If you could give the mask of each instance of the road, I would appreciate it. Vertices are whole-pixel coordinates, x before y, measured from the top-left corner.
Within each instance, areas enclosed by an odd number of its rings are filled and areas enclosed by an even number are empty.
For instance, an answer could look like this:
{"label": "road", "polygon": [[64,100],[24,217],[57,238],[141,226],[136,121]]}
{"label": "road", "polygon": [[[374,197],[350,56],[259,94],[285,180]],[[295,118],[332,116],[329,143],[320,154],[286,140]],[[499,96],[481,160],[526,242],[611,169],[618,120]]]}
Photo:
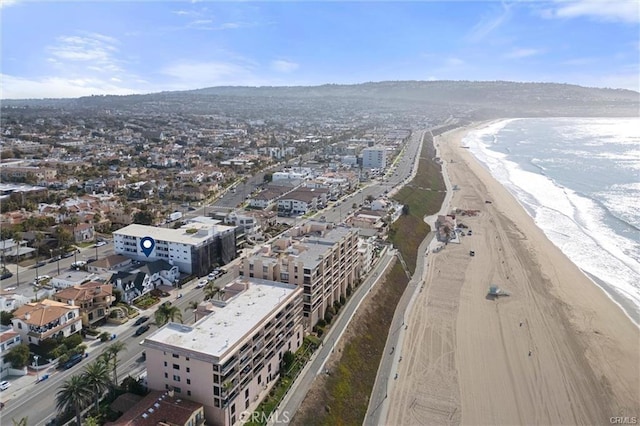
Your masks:
{"label": "road", "polygon": [[[371,289],[378,281],[378,277],[384,274],[384,270],[389,266],[394,256],[393,251],[385,253],[364,282],[353,293],[349,301],[323,340],[323,344],[314,354],[283,399],[277,410],[282,418],[292,418],[305,397],[316,376],[323,373],[325,364],[328,358],[333,352],[336,343],[340,338],[360,305]],[[285,424],[289,422],[280,423],[274,418],[275,423],[268,424]]]}
{"label": "road", "polygon": [[[55,395],[59,386],[72,375],[80,374],[86,365],[97,358],[102,351],[112,342],[103,343],[96,341],[87,341],[89,357],[67,371],[59,370],[52,371],[48,379],[37,384],[34,376],[27,376],[34,381],[22,389],[10,388],[2,393],[16,394],[14,396],[2,395],[6,405],[1,413],[3,419],[29,417],[29,425],[41,425],[56,415],[55,402]],[[135,331],[138,327],[133,324],[134,319],[121,326],[105,325],[101,329],[117,335],[117,340],[125,343],[127,349],[119,354],[118,376],[121,380],[130,374],[136,378],[144,369],[144,363],[141,358],[142,348],[139,343],[144,337],[152,332],[156,327],[153,323],[153,313],[156,307],[140,313],[150,317],[151,329],[140,336],[134,336]],[[173,290],[171,295],[162,301],[170,301],[181,309],[184,324],[193,323],[194,317],[193,310],[187,308],[191,301],[202,301],[204,297],[203,290],[195,288],[197,279],[185,284],[181,290]],[[225,275],[219,279],[220,284],[229,278]],[[180,298],[176,298],[179,293],[184,295]]]}

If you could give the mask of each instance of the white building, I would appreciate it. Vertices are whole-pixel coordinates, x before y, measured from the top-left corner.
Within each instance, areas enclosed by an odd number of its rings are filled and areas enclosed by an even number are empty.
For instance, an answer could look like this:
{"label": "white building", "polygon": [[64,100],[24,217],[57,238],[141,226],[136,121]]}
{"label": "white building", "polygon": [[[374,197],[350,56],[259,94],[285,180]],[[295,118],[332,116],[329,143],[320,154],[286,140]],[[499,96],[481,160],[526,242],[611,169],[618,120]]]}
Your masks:
{"label": "white building", "polygon": [[[237,252],[236,248],[235,227],[194,221],[187,224],[177,229],[169,229],[143,225],[133,224],[114,232],[114,252],[139,261],[164,260],[178,267],[181,272],[202,276],[207,274],[216,265],[223,265],[228,263],[236,257]],[[152,237],[155,243],[152,247],[148,256],[143,252],[141,241],[146,237]]]}
{"label": "white building", "polygon": [[82,330],[82,320],[78,306],[75,306],[46,299],[42,301],[34,303],[27,303],[16,310],[12,319],[13,330],[20,334],[22,341],[28,344],[33,344],[38,345],[42,340],[59,336],[67,337]]}
{"label": "white building", "polygon": [[7,353],[22,342],[20,334],[14,331],[11,327],[0,325],[0,379],[10,375],[26,375],[26,367],[20,370],[14,369],[10,362],[5,362],[4,358]]}
{"label": "white building", "polygon": [[387,151],[386,147],[382,146],[374,146],[362,149],[362,167],[365,169],[385,169],[387,165]]}
{"label": "white building", "polygon": [[241,414],[255,409],[279,377],[280,362],[286,351],[295,352],[303,342],[302,315],[302,287],[298,286],[255,279],[238,279],[225,287],[227,293],[238,292],[225,301],[215,301],[211,313],[190,326],[181,324],[171,323],[159,329],[144,340],[142,344],[145,348],[148,386],[154,390],[173,390],[176,395],[204,405],[206,419],[209,424],[229,426],[242,421]]}
{"label": "white building", "polygon": [[53,288],[58,289],[62,289],[75,286],[79,286],[84,283],[94,280],[99,277],[97,274],[82,271],[78,271],[68,270],[58,276],[51,278],[50,284]]}

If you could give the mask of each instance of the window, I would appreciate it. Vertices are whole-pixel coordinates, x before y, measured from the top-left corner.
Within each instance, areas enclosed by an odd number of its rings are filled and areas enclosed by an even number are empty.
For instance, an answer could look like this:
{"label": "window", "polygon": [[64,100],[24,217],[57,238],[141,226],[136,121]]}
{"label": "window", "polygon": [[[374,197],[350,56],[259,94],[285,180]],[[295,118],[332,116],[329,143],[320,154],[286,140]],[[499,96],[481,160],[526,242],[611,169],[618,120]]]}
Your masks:
{"label": "window", "polygon": [[[235,404],[236,403],[232,404],[231,409],[231,414],[235,414],[236,410]],[[236,422],[232,421],[232,424]]]}
{"label": "window", "polygon": [[186,372],[189,373],[190,373],[190,367],[186,367]]}
{"label": "window", "polygon": [[214,401],[214,406],[219,408],[220,406],[220,400],[217,398],[215,398]]}
{"label": "window", "polygon": [[245,409],[248,409],[249,407],[249,402],[248,398],[245,402]]}
{"label": "window", "polygon": [[268,372],[271,372],[271,364],[269,364],[268,367]]}
{"label": "window", "polygon": [[177,387],[174,387],[174,391],[177,393],[181,393],[181,388]]}
{"label": "window", "polygon": [[176,364],[173,364],[173,369],[180,370],[180,365]]}
{"label": "window", "polygon": [[186,380],[187,384],[191,384],[191,380],[189,379]]}
{"label": "window", "polygon": [[179,354],[172,354],[173,358],[179,358]]}
{"label": "window", "polygon": [[168,378],[168,374],[166,371],[164,374],[165,379],[166,378]]}
{"label": "window", "polygon": [[248,398],[249,396],[249,389],[246,389],[245,392],[245,398]]}
{"label": "window", "polygon": [[164,367],[167,367],[168,366],[167,361],[164,361]]}
{"label": "window", "polygon": [[214,386],[213,391],[214,396],[219,396],[220,394],[220,388],[218,386]]}
{"label": "window", "polygon": [[189,396],[191,396],[191,392],[189,389],[187,392],[188,397]]}
{"label": "window", "polygon": [[173,380],[179,382],[180,382],[180,376],[176,375],[173,375]]}

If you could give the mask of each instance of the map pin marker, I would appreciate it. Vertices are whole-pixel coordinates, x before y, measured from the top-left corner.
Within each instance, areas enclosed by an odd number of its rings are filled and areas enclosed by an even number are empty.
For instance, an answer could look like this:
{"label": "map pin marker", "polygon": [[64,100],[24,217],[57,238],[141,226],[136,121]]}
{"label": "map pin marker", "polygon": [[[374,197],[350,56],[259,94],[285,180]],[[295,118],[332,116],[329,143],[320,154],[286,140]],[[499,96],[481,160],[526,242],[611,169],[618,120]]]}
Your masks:
{"label": "map pin marker", "polygon": [[147,237],[142,238],[140,242],[140,246],[143,253],[148,257],[149,257],[155,246],[155,240],[152,238],[147,236]]}

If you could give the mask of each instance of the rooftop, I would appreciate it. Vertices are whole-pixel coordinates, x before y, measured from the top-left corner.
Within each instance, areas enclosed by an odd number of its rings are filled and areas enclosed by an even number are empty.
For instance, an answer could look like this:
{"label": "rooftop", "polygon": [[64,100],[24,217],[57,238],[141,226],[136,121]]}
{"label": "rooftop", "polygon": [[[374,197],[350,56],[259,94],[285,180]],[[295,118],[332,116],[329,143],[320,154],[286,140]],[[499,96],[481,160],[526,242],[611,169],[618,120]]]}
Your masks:
{"label": "rooftop", "polygon": [[222,306],[215,306],[212,314],[203,318],[191,326],[173,323],[169,323],[145,339],[145,346],[151,346],[155,343],[165,346],[180,348],[220,360],[238,343],[257,326],[261,324],[279,305],[286,303],[302,291],[302,287],[252,278],[248,280],[238,278],[228,286],[238,283],[246,286],[246,289],[229,300]]}
{"label": "rooftop", "polygon": [[[133,224],[129,225],[114,232],[114,235],[126,235],[138,238],[151,237],[158,241],[162,241],[186,244],[191,245],[198,245],[205,242],[215,235],[234,229],[236,227],[222,225],[197,222],[192,222],[177,229],[173,229],[163,228],[145,225]],[[188,233],[186,229],[196,229],[196,233]]]}

